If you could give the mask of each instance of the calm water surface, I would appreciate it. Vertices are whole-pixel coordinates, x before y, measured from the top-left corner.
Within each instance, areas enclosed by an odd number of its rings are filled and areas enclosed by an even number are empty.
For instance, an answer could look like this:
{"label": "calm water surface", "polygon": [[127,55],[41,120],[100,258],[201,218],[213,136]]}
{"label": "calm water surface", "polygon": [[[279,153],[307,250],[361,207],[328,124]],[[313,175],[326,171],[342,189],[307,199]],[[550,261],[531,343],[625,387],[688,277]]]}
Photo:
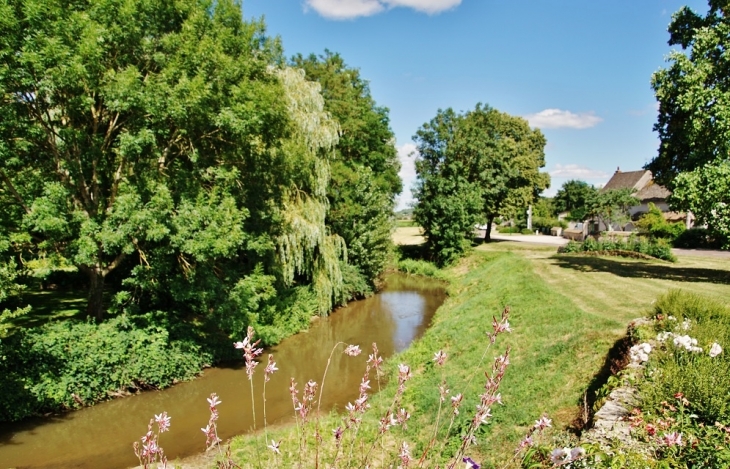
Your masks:
{"label": "calm water surface", "polygon": [[[154,391],[111,401],[56,417],[28,420],[17,424],[0,426],[0,468],[127,468],[138,464],[131,445],[144,434],[150,418],[164,411],[171,417],[171,430],[160,437],[160,443],[171,460],[205,451],[205,436],[200,429],[208,423],[209,413],[206,398],[215,391],[222,401],[218,426],[219,436],[224,439],[253,430],[250,384],[241,365],[207,369],[200,378],[160,391]],[[351,303],[325,319],[317,320],[308,331],[289,338],[264,353],[254,379],[254,391],[258,429],[263,426],[262,375],[267,353],[273,353],[279,370],[266,385],[268,423],[289,422],[293,417],[292,405],[288,390],[290,377],[294,377],[300,388],[310,379],[319,383],[332,347],[339,341],[360,345],[364,353],[357,357],[348,357],[335,352],[326,380],[322,403],[323,409],[340,408],[357,397],[359,383],[365,368],[365,362],[372,343],[376,342],[382,355],[386,357],[404,349],[427,328],[435,311],[445,299],[444,288],[436,282],[395,275],[388,278],[386,289],[371,298]]]}

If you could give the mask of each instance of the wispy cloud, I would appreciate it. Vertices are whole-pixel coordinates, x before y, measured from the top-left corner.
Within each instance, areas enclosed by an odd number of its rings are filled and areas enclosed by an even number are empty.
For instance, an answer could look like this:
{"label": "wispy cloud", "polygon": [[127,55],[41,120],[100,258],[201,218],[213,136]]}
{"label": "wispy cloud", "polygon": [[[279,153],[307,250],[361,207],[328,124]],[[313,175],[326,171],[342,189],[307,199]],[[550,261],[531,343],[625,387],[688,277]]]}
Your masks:
{"label": "wispy cloud", "polygon": [[578,179],[606,179],[610,176],[607,172],[599,170],[594,170],[587,167],[574,164],[560,165],[562,164],[556,164],[553,170],[549,171],[550,176],[555,178]]}
{"label": "wispy cloud", "polygon": [[415,160],[418,154],[415,144],[411,143],[407,143],[397,148],[398,156],[401,166],[399,174],[403,182],[403,191],[398,198],[397,210],[403,209],[407,207],[409,203],[413,201],[411,190],[417,178],[415,168]]}
{"label": "wispy cloud", "polygon": [[565,110],[550,108],[552,109],[546,109],[537,113],[524,116],[533,127],[544,128],[550,128],[554,129],[561,128],[583,129],[593,127],[603,120],[600,116],[596,116],[594,112],[575,113]]}
{"label": "wispy cloud", "polygon": [[321,15],[328,18],[337,20],[352,19],[357,17],[374,15],[388,9],[399,7],[405,7],[430,14],[436,14],[455,7],[459,5],[462,0],[305,0],[304,5],[305,11],[311,8]]}

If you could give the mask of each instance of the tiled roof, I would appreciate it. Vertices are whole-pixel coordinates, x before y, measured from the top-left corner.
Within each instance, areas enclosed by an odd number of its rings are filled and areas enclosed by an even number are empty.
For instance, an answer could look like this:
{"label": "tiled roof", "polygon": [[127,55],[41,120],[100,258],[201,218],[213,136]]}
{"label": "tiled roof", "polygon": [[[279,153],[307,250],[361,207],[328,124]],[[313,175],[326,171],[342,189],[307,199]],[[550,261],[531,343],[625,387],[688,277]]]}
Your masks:
{"label": "tiled roof", "polygon": [[663,186],[652,182],[639,191],[635,196],[641,201],[666,200],[671,194],[671,192]]}
{"label": "tiled roof", "polygon": [[624,189],[641,189],[636,187],[636,185],[649,170],[641,170],[639,171],[633,171],[625,172],[617,171],[602,189],[602,191]]}

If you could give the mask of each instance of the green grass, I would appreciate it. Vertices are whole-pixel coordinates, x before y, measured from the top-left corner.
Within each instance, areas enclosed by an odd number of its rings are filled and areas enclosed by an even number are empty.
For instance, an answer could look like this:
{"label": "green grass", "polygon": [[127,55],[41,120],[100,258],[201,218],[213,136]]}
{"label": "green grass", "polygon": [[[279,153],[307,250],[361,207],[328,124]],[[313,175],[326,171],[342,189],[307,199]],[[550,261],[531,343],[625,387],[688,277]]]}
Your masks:
{"label": "green grass", "polygon": [[[478,437],[478,446],[469,452],[475,459],[502,462],[510,458],[519,440],[534,420],[546,412],[559,427],[568,427],[578,416],[583,395],[602,366],[607,352],[618,337],[614,331],[624,328],[623,322],[609,317],[599,318],[584,312],[533,272],[533,264],[521,255],[509,252],[475,252],[458,266],[449,269],[452,279],[449,299],[438,311],[432,325],[423,338],[388,362],[392,373],[397,363],[407,363],[414,369],[414,377],[405,393],[404,404],[413,416],[404,435],[388,436],[386,447],[395,448],[404,439],[410,443],[412,453],[418,458],[432,435],[438,404],[438,384],[445,378],[453,395],[460,392],[468,396],[456,427],[462,429],[471,416],[484,380],[483,372],[491,367],[491,357],[504,351],[507,346],[512,346],[511,363],[501,389],[505,406],[495,406],[493,420]],[[287,466],[298,460],[299,448],[294,427],[283,427],[269,433],[269,438],[282,439],[282,455],[275,463],[262,448],[262,437],[243,436],[233,440],[233,451],[242,467],[253,467],[260,451],[265,464]],[[500,337],[484,363],[479,363],[488,341],[485,333],[491,330],[491,318],[509,305],[512,311],[510,320],[514,333]],[[389,404],[395,388],[393,383],[373,399],[373,408],[369,412],[371,419],[382,416],[383,409]],[[340,424],[338,416],[330,416],[322,423],[325,452],[331,447],[331,430]],[[450,355],[442,373],[432,365],[432,356],[441,348]],[[368,447],[376,430],[363,428],[357,438]],[[459,443],[452,433],[449,448]],[[466,382],[473,373],[476,377],[467,389]],[[442,428],[438,441],[444,441],[446,428]],[[427,466],[432,467],[436,461],[430,461]]]}
{"label": "green grass", "polygon": [[396,220],[396,227],[414,227],[418,226],[416,222],[414,220],[402,219],[398,219],[400,220]]}
{"label": "green grass", "polygon": [[656,298],[672,289],[687,290],[726,302],[730,295],[730,263],[724,258],[678,256],[677,263],[672,263],[612,257],[597,257],[577,255],[558,255],[555,248],[525,243],[504,242],[482,245],[477,249],[492,252],[515,252],[530,260],[535,272],[557,292],[567,297],[582,310],[598,317],[618,321],[620,328],[616,330],[617,334],[623,333],[628,322],[645,314],[651,307]]}

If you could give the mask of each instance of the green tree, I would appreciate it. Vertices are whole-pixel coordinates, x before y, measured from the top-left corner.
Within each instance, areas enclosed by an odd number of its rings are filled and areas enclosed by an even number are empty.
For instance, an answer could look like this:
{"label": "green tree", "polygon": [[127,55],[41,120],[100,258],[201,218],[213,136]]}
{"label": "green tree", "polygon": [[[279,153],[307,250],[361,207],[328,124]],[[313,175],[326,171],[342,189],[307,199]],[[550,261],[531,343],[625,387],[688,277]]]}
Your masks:
{"label": "green tree", "polygon": [[327,192],[330,207],[327,217],[327,225],[344,240],[348,250],[348,261],[371,283],[384,270],[391,239],[393,220],[394,197],[402,191],[402,184],[398,174],[400,166],[394,144],[395,138],[389,126],[388,109],[377,105],[371,95],[367,81],[362,79],[358,70],[347,66],[340,55],[326,50],[323,55],[295,56],[291,62],[292,66],[303,69],[308,79],[319,82],[325,102],[325,109],[339,123],[340,137],[331,160],[332,174]]}
{"label": "green tree", "polygon": [[587,209],[592,203],[598,192],[596,188],[584,181],[576,180],[570,180],[565,182],[557,192],[554,199],[557,212],[569,211],[571,219],[581,221],[584,219]]}
{"label": "green tree", "polygon": [[699,224],[707,224],[711,232],[719,234],[724,241],[723,249],[730,249],[730,162],[719,162],[705,165],[692,171],[680,173],[675,180],[675,189],[670,200],[672,204],[682,210],[691,210]]}
{"label": "green tree", "polygon": [[414,137],[420,156],[415,164],[419,180],[414,196],[419,200],[413,215],[423,228],[435,257],[441,262],[452,260],[464,251],[464,240],[471,236],[475,222],[486,219],[488,228],[484,239],[490,239],[491,224],[497,216],[511,214],[525,209],[549,183],[549,176],[539,170],[545,165],[544,154],[545,139],[540,131],[531,129],[524,119],[499,112],[485,105],[478,104],[474,110],[459,115],[450,109],[440,111],[433,120],[421,127]]}
{"label": "green tree", "polygon": [[668,57],[669,66],[654,73],[652,77],[652,86],[659,104],[658,119],[653,129],[659,133],[660,143],[658,154],[646,167],[652,171],[655,179],[673,189],[673,182],[679,173],[694,170],[717,159],[727,160],[730,153],[730,76],[727,61],[727,51],[730,47],[730,20],[727,2],[723,0],[709,0],[709,12],[703,17],[685,6],[675,13],[669,26],[669,45],[679,45],[684,51],[673,50]]}
{"label": "green tree", "polygon": [[631,189],[619,189],[615,190],[610,190],[600,191],[594,199],[588,208],[587,215],[594,217],[612,232],[614,224],[620,226],[622,231],[626,225],[630,220],[629,211],[630,207],[635,206],[639,204],[639,200],[634,197]]}
{"label": "green tree", "polygon": [[9,0],[0,5],[0,176],[2,202],[13,207],[3,209],[3,224],[19,238],[25,232],[25,257],[52,259],[58,264],[70,264],[87,274],[89,281],[89,313],[101,319],[104,309],[103,288],[110,273],[118,276],[116,302],[207,315],[225,310],[236,287],[261,264],[280,289],[311,283],[317,291],[320,311],[326,311],[341,291],[340,260],[344,253],[340,238],[330,234],[324,224],[327,209],[328,155],[337,140],[337,126],[325,112],[317,86],[305,80],[303,73],[282,67],[280,45],[266,37],[262,22],[243,22],[240,3],[232,0],[87,0],[73,3],[39,0]]}

